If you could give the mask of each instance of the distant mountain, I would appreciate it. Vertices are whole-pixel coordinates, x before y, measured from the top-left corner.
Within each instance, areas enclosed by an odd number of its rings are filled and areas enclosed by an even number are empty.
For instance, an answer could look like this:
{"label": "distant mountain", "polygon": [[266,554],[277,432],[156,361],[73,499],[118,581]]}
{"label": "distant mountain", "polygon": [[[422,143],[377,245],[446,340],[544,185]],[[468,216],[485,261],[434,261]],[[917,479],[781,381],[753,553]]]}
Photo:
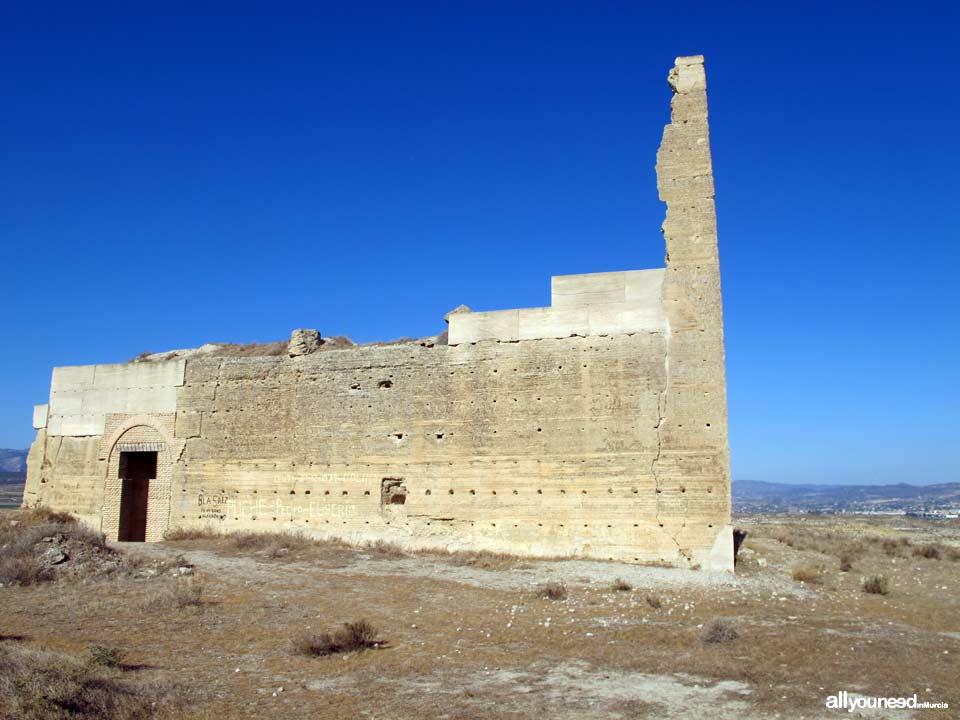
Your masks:
{"label": "distant mountain", "polygon": [[734,509],[740,511],[771,511],[784,510],[807,511],[863,511],[892,512],[896,511],[923,512],[960,507],[960,483],[948,483],[918,486],[904,483],[885,485],[828,485],[776,483],[746,480],[733,482],[733,497]]}
{"label": "distant mountain", "polygon": [[0,472],[15,472],[17,473],[26,472],[26,458],[29,451],[25,450],[0,449]]}

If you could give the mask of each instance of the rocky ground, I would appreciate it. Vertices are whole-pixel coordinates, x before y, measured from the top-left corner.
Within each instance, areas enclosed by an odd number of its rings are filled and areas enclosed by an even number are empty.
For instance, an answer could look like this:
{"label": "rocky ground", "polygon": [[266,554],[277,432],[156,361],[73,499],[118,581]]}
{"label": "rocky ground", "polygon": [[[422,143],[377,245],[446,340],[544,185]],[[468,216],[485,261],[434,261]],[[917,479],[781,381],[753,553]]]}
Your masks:
{"label": "rocky ground", "polygon": [[[26,585],[7,578],[0,590],[0,717],[56,717],[62,706],[48,704],[32,716],[22,708],[25,692],[43,701],[43,686],[21,679],[38,676],[36,667],[66,667],[77,688],[117,687],[129,696],[113,710],[104,698],[89,717],[284,718],[701,718],[832,717],[825,698],[839,691],[950,702],[952,710],[913,710],[914,717],[948,717],[960,704],[960,561],[960,528],[957,524],[819,517],[747,517],[737,519],[749,532],[736,576],[588,561],[533,561],[493,555],[405,554],[385,544],[361,548],[272,536],[193,537],[154,545],[132,544],[83,552],[70,532],[10,528],[7,516],[0,556],[29,531],[36,556],[61,552],[69,558],[50,565],[54,575]],[[304,642],[362,618],[377,630],[367,650],[314,656],[301,653]],[[886,594],[863,592],[864,585],[879,576]],[[910,710],[869,715],[911,718]]]}

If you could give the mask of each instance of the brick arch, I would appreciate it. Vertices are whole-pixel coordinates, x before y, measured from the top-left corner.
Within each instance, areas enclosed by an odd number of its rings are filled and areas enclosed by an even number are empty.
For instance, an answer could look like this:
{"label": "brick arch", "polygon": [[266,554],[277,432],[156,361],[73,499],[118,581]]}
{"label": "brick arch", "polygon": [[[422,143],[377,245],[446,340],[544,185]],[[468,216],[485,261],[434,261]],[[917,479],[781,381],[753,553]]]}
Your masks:
{"label": "brick arch", "polygon": [[127,423],[112,434],[107,454],[107,470],[104,487],[104,500],[102,516],[102,530],[108,539],[117,541],[119,531],[122,483],[119,477],[120,453],[124,451],[124,446],[140,449],[147,449],[157,452],[157,477],[150,482],[147,500],[146,542],[161,541],[169,525],[172,488],[172,448],[168,434],[148,422],[137,419]]}

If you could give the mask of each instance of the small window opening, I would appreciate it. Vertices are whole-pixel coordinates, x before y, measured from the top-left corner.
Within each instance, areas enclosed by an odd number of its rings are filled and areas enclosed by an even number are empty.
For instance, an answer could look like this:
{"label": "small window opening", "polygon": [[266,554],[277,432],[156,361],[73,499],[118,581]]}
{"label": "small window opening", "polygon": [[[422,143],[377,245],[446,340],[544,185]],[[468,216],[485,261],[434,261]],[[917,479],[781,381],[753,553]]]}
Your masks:
{"label": "small window opening", "polygon": [[405,504],[407,495],[407,490],[403,483],[403,478],[383,478],[381,482],[381,505],[401,505]]}

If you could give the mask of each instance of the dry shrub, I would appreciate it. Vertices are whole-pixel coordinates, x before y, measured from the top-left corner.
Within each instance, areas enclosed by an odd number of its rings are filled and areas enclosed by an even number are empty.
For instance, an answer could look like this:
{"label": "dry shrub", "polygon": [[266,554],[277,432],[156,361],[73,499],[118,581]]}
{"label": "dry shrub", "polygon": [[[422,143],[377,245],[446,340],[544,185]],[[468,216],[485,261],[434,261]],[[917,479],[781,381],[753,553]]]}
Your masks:
{"label": "dry shrub", "polygon": [[294,648],[297,653],[310,656],[320,656],[366,650],[383,646],[384,642],[378,638],[379,632],[364,619],[354,622],[346,623],[340,628],[332,632],[306,634],[294,641]]}
{"label": "dry shrub", "polygon": [[178,608],[195,607],[200,607],[207,603],[203,597],[204,591],[204,584],[202,578],[196,575],[177,578],[172,587],[171,594],[173,602]]}
{"label": "dry shrub", "polygon": [[92,645],[88,650],[88,657],[90,662],[97,665],[114,668],[122,666],[126,655],[125,651],[117,647],[101,645]]}
{"label": "dry shrub", "polygon": [[486,570],[504,570],[516,567],[522,560],[519,556],[489,551],[464,551],[426,550],[425,554],[439,555],[447,562],[455,566],[468,567],[473,567]]}
{"label": "dry shrub", "polygon": [[941,558],[941,552],[942,548],[938,545],[933,543],[929,543],[915,548],[912,553],[913,557],[938,560]]}
{"label": "dry shrub", "polygon": [[363,550],[372,555],[378,559],[399,559],[406,556],[402,549],[398,544],[380,539],[374,541],[368,542],[363,546]]}
{"label": "dry shrub", "polygon": [[228,534],[227,539],[234,548],[242,550],[262,550],[275,557],[290,551],[307,548],[316,544],[314,540],[299,532],[292,533],[284,532],[261,532],[242,531]]}
{"label": "dry shrub", "polygon": [[236,344],[232,343],[219,345],[215,348],[203,354],[208,357],[265,357],[287,355],[289,341],[275,341],[266,343],[258,343]]}
{"label": "dry shrub", "polygon": [[648,595],[645,599],[648,606],[654,609],[660,609],[662,606],[662,602],[660,598],[653,596]]}
{"label": "dry shrub", "polygon": [[815,529],[790,526],[776,526],[771,529],[759,528],[754,531],[759,536],[770,537],[798,551],[814,551],[825,555],[857,557],[866,551],[866,545],[861,539],[855,538],[846,533],[821,529]]}
{"label": "dry shrub", "polygon": [[205,526],[200,528],[178,528],[164,532],[164,541],[209,540],[220,538],[222,534],[211,528]]}
{"label": "dry shrub", "polygon": [[[68,549],[67,555],[84,557],[101,556],[113,553],[107,547],[104,535],[78,522],[72,515],[53,511],[43,507],[35,507],[0,516],[0,583],[6,584],[29,585],[56,579],[58,572],[42,556],[51,548]],[[96,570],[95,565],[74,568],[86,572]]]}
{"label": "dry shrub", "polygon": [[144,605],[145,609],[152,611],[162,611],[174,608],[180,609],[189,608],[201,608],[210,603],[204,596],[205,588],[203,578],[197,575],[178,577],[169,581],[152,597],[146,601]]}
{"label": "dry shrub", "polygon": [[22,720],[135,720],[151,718],[172,709],[173,703],[170,694],[162,688],[133,684],[122,679],[115,670],[103,666],[80,661],[65,654],[41,651],[20,645],[0,645],[0,717]]}
{"label": "dry shrub", "polygon": [[8,557],[0,554],[0,582],[4,585],[15,585],[28,586],[55,579],[55,574],[53,570],[42,563],[38,558],[30,556],[14,557]]}
{"label": "dry shrub", "polygon": [[878,542],[883,553],[890,557],[901,557],[905,556],[905,549],[911,546],[909,539],[905,538],[894,539],[888,538],[874,538],[874,542]]}
{"label": "dry shrub", "polygon": [[616,578],[612,584],[612,590],[620,592],[629,592],[634,588],[630,584],[621,578]]}
{"label": "dry shrub", "polygon": [[564,600],[569,596],[566,587],[562,583],[556,582],[549,582],[538,587],[536,591],[537,596],[541,598],[553,601],[560,601]]}
{"label": "dry shrub", "polygon": [[812,584],[820,584],[822,581],[821,568],[810,565],[804,565],[793,568],[792,577],[794,581]]}
{"label": "dry shrub", "polygon": [[862,588],[863,592],[870,594],[888,595],[889,591],[889,581],[885,576],[879,575],[875,575],[864,581]]}
{"label": "dry shrub", "polygon": [[710,621],[702,630],[700,637],[701,641],[705,643],[722,643],[734,641],[739,637],[739,634],[733,626],[726,621],[718,618]]}
{"label": "dry shrub", "polygon": [[44,506],[34,506],[18,513],[16,519],[21,526],[26,526],[43,524],[78,525],[78,520],[70,513],[53,510]]}
{"label": "dry shrub", "polygon": [[853,560],[850,556],[846,555],[842,555],[839,560],[839,570],[842,572],[849,572],[853,567]]}

